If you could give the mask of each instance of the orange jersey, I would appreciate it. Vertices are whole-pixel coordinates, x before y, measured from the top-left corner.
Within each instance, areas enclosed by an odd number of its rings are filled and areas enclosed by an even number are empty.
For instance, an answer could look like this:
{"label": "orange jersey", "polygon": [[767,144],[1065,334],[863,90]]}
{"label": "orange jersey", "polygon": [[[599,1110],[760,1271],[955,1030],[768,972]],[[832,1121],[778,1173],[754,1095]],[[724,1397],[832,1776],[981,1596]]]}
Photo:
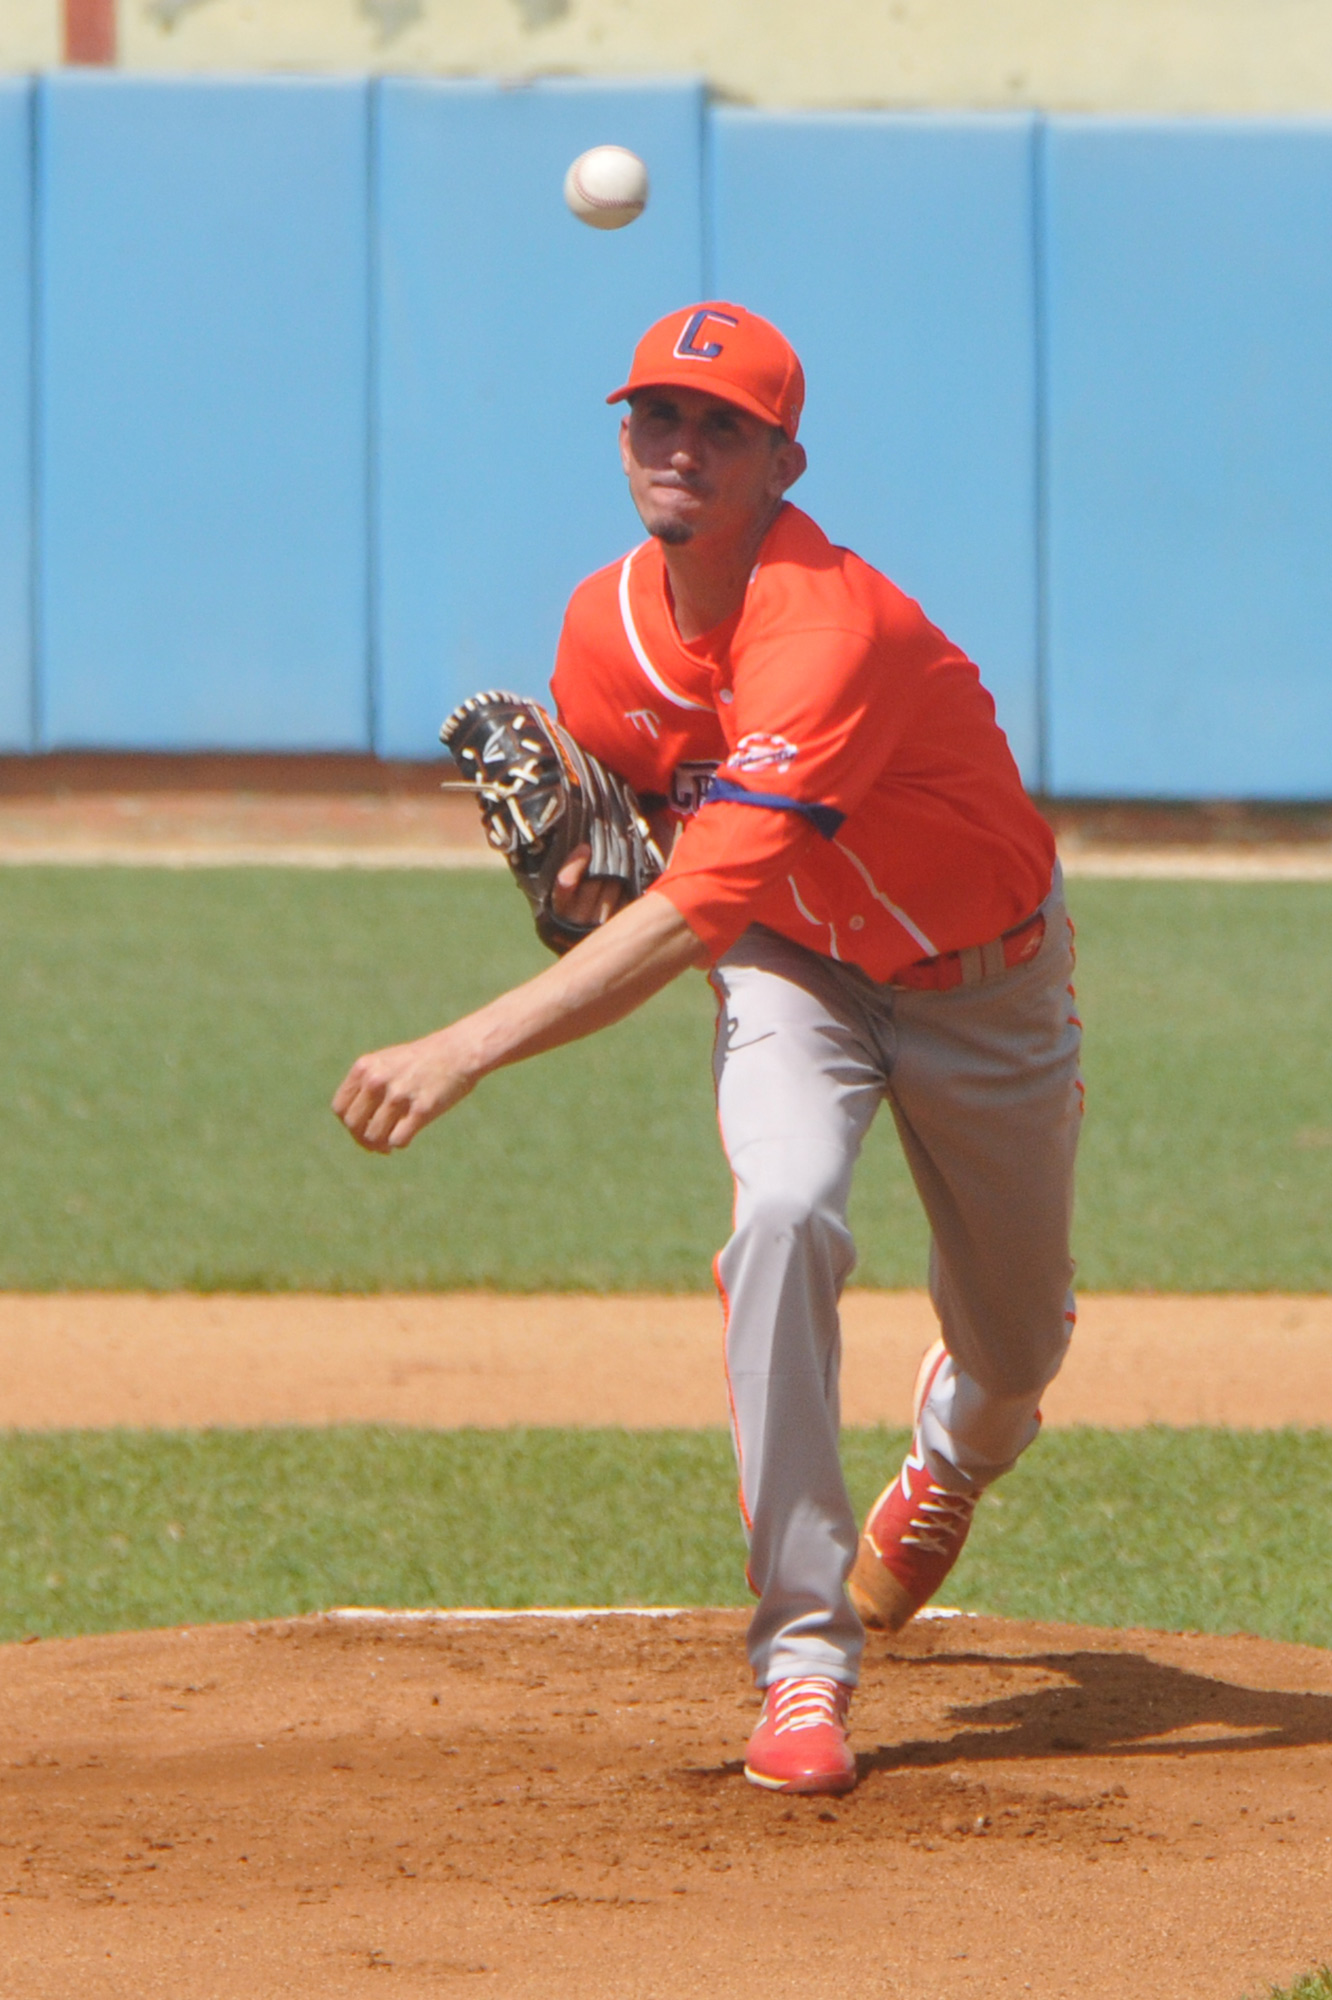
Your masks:
{"label": "orange jersey", "polygon": [[915,960],[990,941],[1031,914],[1050,891],[1054,838],[1027,796],[979,672],[899,589],[860,558],[830,543],[811,519],[787,503],[765,539],[739,614],[687,645],[675,626],[661,547],[651,540],[579,586],[568,607],[552,685],[561,719],[577,740],[652,801],[665,800],[685,824],[654,892],[667,895],[716,959],[752,921],[884,981]]}

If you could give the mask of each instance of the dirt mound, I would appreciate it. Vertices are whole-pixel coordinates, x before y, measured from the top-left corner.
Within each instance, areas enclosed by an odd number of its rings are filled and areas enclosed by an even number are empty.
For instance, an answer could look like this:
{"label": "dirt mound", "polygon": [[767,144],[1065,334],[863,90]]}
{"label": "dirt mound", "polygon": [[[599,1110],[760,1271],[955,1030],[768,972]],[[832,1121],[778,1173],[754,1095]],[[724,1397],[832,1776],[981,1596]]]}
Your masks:
{"label": "dirt mound", "polygon": [[853,1718],[863,1782],[845,1801],[781,1800],[746,1786],[738,1763],[755,1707],[743,1662],[741,1615],[325,1618],[0,1647],[0,1951],[6,1993],[34,2000],[161,1994],[179,2000],[472,1993],[560,2000],[675,2000],[675,1996],[1020,1995],[1086,2000],[1237,2000],[1332,1953],[1332,1654],[1247,1639],[1093,1631],[971,1618],[932,1621],[871,1654]]}

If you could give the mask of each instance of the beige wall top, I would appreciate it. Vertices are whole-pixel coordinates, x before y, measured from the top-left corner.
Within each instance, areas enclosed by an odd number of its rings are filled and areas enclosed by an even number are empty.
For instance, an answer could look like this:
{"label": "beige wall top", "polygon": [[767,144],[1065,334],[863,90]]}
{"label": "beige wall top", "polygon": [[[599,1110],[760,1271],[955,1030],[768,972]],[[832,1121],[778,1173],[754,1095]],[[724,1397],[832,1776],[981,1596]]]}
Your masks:
{"label": "beige wall top", "polygon": [[60,60],[61,42],[61,10],[57,0],[0,0],[0,71],[52,66]]}
{"label": "beige wall top", "polygon": [[[1248,114],[1332,111],[1332,0],[402,0],[118,0],[120,61],[127,68],[160,70],[383,69],[452,74],[702,74],[716,90],[760,105],[820,108],[868,106],[998,107]],[[45,65],[56,59],[61,0],[0,0],[0,65]]]}

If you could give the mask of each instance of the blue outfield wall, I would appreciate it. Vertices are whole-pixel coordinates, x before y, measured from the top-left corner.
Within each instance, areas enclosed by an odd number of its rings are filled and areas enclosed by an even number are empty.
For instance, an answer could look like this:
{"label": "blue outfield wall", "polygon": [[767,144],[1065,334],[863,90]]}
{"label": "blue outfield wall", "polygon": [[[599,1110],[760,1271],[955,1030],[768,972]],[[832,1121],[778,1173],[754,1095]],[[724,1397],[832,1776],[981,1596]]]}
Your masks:
{"label": "blue outfield wall", "polygon": [[0,752],[28,751],[32,746],[32,507],[30,447],[32,421],[31,286],[31,89],[25,80],[0,78]]}
{"label": "blue outfield wall", "polygon": [[716,290],[773,318],[791,338],[806,368],[808,473],[793,496],[838,540],[881,567],[979,662],[1027,779],[1039,777],[1033,229],[1034,119],[1002,116],[776,115],[722,110],[713,116],[712,201]]}
{"label": "blue outfield wall", "polygon": [[368,334],[367,84],[362,80],[137,80],[70,71],[38,85],[40,316],[40,740],[42,747],[350,750],[367,748]]}
{"label": "blue outfield wall", "polygon": [[1048,127],[1045,184],[1046,393],[1049,624],[1048,749],[1051,789],[1066,794],[1295,797],[1332,796],[1332,125],[1055,119]]}
{"label": "blue outfield wall", "polygon": [[[631,87],[558,81],[511,89],[488,83],[389,80],[377,92],[375,146],[377,241],[378,750],[391,757],[428,756],[446,710],[480,687],[497,684],[537,692],[549,674],[565,601],[580,577],[614,559],[642,535],[627,498],[616,445],[618,414],[604,406],[644,325],[701,290],[703,92],[694,84]],[[571,158],[602,141],[627,145],[650,163],[654,191],[646,214],[630,229],[602,233],[578,224],[562,203],[562,182]]]}
{"label": "blue outfield wall", "polygon": [[[1332,123],[756,113],[708,106],[697,84],[132,77],[71,72],[0,83],[0,748],[355,750],[428,758],[447,707],[484,684],[544,685],[567,591],[638,538],[603,400],[649,319],[700,294],[736,296],[786,326],[807,363],[809,474],[795,495],[828,529],[889,571],[979,661],[1028,778],[1061,795],[1328,797],[1332,781]],[[618,234],[583,230],[562,208],[560,183],[574,153],[609,139],[641,152],[654,178],[647,215]]]}

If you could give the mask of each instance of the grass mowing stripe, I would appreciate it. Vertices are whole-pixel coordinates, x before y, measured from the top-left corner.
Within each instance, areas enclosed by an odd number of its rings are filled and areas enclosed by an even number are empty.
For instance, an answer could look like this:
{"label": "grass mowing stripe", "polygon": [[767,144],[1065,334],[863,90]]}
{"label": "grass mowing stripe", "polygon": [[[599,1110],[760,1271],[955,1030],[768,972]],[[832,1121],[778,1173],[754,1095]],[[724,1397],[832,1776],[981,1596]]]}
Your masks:
{"label": "grass mowing stripe", "polygon": [[[352,1427],[271,1431],[7,1433],[0,1443],[0,1637],[293,1614],[345,1602],[395,1605],[744,1604],[743,1548],[735,1511],[733,1459],[725,1433],[527,1430],[438,1432]],[[984,1503],[946,1596],[964,1608],[1082,1623],[1251,1633],[1332,1645],[1332,1432],[1051,1432]],[[900,1459],[905,1432],[848,1430],[842,1451],[854,1504],[861,1512]]]}
{"label": "grass mowing stripe", "polygon": [[[0,1287],[368,1290],[444,1287],[707,1290],[710,1258],[729,1230],[730,1184],[717,1141],[710,1072],[712,1003],[704,980],[689,974],[617,1029],[494,1077],[404,1156],[385,1161],[359,1154],[327,1113],[328,1097],[356,1052],[429,1029],[548,964],[508,879],[487,874],[324,876],[301,871],[0,870],[0,1013],[14,1060],[0,1108]],[[1332,1038],[1326,1034],[1326,995],[1332,983],[1332,885],[1074,882],[1089,1093],[1077,1229],[1081,1282],[1092,1288],[1332,1290]],[[871,1130],[851,1207],[863,1284],[920,1284],[927,1262],[924,1224],[886,1115]]]}
{"label": "grass mowing stripe", "polygon": [[1332,885],[1074,882],[1069,895],[1078,924],[1080,1009],[1086,1024],[1087,1119],[1080,1178],[1077,1235],[1081,1282],[1091,1289],[1234,1290],[1332,1290],[1332,1052],[1327,997],[1332,981]]}
{"label": "grass mowing stripe", "polygon": [[711,1004],[701,979],[683,979],[621,1028],[496,1077],[407,1155],[384,1161],[358,1152],[328,1113],[328,1098],[358,1051],[424,1032],[549,964],[510,882],[483,874],[336,876],[262,870],[195,874],[137,871],[10,870],[0,873],[0,1016],[23,1064],[0,1107],[0,1285],[10,1288],[120,1287],[343,1291],[491,1284],[508,1289],[703,1288],[729,1213],[729,1181],[716,1140],[710,1076]]}

